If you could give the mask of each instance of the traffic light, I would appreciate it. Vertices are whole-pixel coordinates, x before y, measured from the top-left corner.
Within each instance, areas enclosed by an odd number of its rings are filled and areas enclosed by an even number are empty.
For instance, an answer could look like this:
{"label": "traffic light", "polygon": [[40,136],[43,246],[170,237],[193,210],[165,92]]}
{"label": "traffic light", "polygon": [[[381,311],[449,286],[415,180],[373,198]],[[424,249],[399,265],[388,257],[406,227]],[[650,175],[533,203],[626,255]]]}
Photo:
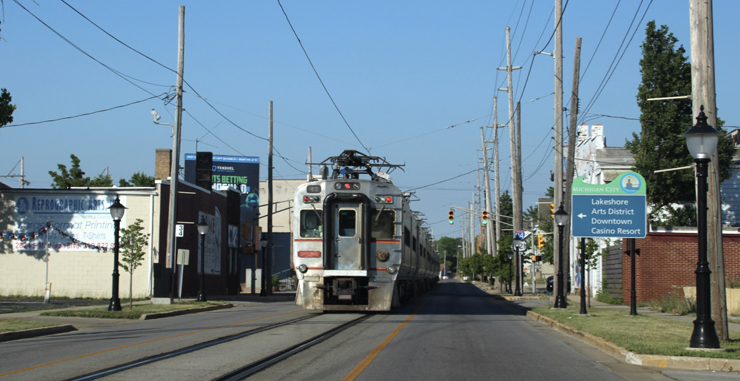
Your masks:
{"label": "traffic light", "polygon": [[488,221],[488,212],[484,210],[482,213],[482,223],[483,225],[487,225]]}
{"label": "traffic light", "polygon": [[448,215],[448,222],[450,225],[454,224],[454,212],[453,210],[449,210]]}
{"label": "traffic light", "polygon": [[537,235],[538,243],[537,247],[540,249],[544,248],[545,243],[544,240],[544,236],[543,234],[539,234]]}
{"label": "traffic light", "polygon": [[554,219],[554,211],[555,213],[554,203],[550,203],[551,218]]}

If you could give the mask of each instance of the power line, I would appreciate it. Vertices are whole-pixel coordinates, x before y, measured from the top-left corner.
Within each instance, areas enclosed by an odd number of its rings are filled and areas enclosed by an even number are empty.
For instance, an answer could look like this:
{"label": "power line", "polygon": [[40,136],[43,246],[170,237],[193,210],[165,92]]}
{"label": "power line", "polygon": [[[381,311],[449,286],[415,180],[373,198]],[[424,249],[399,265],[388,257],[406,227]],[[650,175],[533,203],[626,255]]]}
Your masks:
{"label": "power line", "polygon": [[157,95],[137,101],[132,102],[127,104],[116,106],[105,109],[89,112],[77,115],[64,117],[53,119],[41,121],[18,124],[7,125],[3,128],[12,127],[18,127],[32,125],[36,125],[40,124],[72,119],[87,116],[105,112],[125,107],[144,102],[150,100],[154,98],[159,98],[167,93],[162,93],[164,94]]}
{"label": "power line", "polygon": [[327,88],[318,72],[308,54],[298,35],[291,22],[287,14],[280,1],[281,0],[277,0],[278,4],[280,7],[291,29],[301,48],[311,67],[319,81],[322,87],[333,105],[346,125],[357,140],[364,149],[369,153],[370,151],[364,144],[352,128],[341,111],[330,93]]}

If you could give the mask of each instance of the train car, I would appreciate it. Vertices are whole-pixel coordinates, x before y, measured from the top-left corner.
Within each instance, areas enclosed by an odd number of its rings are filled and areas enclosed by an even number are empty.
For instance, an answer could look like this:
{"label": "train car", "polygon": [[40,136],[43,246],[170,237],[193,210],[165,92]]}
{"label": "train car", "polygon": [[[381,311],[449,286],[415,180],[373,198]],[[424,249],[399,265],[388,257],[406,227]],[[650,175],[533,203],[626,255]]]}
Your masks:
{"label": "train car", "polygon": [[400,302],[428,289],[438,280],[439,259],[431,232],[423,226],[423,221],[410,207],[411,195],[402,193],[391,181],[388,173],[402,166],[390,164],[382,158],[366,155],[356,151],[348,150],[337,156],[322,161],[318,179],[311,179],[296,189],[293,215],[295,230],[293,234],[292,261],[297,277],[296,304],[313,311],[388,311],[393,307],[400,306]]}

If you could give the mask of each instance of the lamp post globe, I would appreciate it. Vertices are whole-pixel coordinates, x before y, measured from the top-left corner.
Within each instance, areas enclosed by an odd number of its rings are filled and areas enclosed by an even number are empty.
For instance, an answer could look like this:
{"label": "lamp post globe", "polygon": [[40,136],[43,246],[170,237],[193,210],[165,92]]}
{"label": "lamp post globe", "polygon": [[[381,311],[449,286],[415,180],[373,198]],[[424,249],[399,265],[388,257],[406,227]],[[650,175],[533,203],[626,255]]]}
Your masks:
{"label": "lamp post globe", "polygon": [[205,237],[209,230],[209,225],[205,221],[204,217],[201,215],[201,220],[197,225],[197,229],[200,236],[200,265],[199,290],[198,294],[197,301],[202,302],[206,302],[207,300],[205,290],[205,265],[204,261],[205,245]]}
{"label": "lamp post globe", "polygon": [[554,214],[554,220],[558,227],[559,240],[557,283],[557,290],[555,304],[554,308],[567,308],[567,300],[565,293],[563,270],[563,255],[562,251],[563,243],[563,229],[568,220],[569,214],[564,209],[563,203],[561,203],[558,210]]}
{"label": "lamp post globe", "polygon": [[693,157],[696,165],[697,213],[698,249],[698,261],[696,271],[696,293],[697,315],[690,340],[690,348],[703,348],[707,349],[720,348],[719,341],[714,322],[711,317],[710,271],[707,255],[707,194],[708,188],[707,184],[708,168],[712,155],[716,149],[719,136],[723,134],[706,123],[707,118],[702,104],[697,118],[697,123],[683,135],[686,139],[687,148]]}
{"label": "lamp post globe", "polygon": [[118,270],[119,248],[120,223],[126,210],[125,206],[121,204],[118,195],[113,204],[109,207],[109,211],[114,222],[114,249],[113,247],[114,260],[112,278],[112,294],[107,311],[121,311],[121,304],[119,296],[119,281],[120,275]]}

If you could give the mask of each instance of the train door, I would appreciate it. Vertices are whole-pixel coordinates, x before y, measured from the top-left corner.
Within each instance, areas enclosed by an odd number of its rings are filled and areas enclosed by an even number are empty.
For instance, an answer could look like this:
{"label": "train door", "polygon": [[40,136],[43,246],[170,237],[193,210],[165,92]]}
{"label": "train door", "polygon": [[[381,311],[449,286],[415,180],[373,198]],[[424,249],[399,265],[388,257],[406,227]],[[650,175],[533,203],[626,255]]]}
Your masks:
{"label": "train door", "polygon": [[363,222],[361,206],[355,203],[340,203],[335,204],[334,225],[335,231],[333,235],[335,242],[335,246],[333,251],[335,256],[335,269],[340,270],[358,270],[363,268],[362,253],[362,233],[364,230],[362,226]]}

